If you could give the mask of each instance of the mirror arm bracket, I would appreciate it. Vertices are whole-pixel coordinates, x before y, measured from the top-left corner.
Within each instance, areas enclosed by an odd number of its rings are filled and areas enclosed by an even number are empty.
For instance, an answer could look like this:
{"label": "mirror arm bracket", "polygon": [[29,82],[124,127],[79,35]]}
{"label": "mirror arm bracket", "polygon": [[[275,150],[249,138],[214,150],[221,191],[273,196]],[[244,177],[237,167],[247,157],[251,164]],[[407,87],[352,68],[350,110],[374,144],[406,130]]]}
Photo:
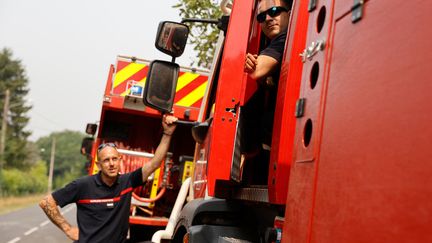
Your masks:
{"label": "mirror arm bracket", "polygon": [[215,19],[205,19],[189,18],[186,18],[182,19],[181,23],[203,23],[218,24],[219,22],[219,20]]}
{"label": "mirror arm bracket", "polygon": [[186,18],[182,19],[181,23],[203,23],[216,24],[218,29],[222,30],[225,34],[227,31],[229,19],[229,15],[225,15],[218,19],[204,19],[190,18]]}

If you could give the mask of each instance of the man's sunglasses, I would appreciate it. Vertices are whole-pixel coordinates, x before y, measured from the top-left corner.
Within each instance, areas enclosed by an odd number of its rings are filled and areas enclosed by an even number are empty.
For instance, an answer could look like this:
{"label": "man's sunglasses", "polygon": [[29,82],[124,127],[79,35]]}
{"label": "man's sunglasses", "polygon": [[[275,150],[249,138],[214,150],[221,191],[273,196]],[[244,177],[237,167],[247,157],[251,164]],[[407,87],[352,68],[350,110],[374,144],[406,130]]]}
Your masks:
{"label": "man's sunglasses", "polygon": [[103,143],[99,145],[97,149],[98,154],[102,149],[106,147],[110,147],[117,148],[117,146],[113,143]]}
{"label": "man's sunglasses", "polygon": [[268,16],[273,17],[279,16],[282,12],[288,12],[288,9],[284,8],[286,7],[278,6],[273,6],[267,10],[262,12],[257,15],[257,20],[259,23],[263,23],[266,19],[266,15],[270,15]]}

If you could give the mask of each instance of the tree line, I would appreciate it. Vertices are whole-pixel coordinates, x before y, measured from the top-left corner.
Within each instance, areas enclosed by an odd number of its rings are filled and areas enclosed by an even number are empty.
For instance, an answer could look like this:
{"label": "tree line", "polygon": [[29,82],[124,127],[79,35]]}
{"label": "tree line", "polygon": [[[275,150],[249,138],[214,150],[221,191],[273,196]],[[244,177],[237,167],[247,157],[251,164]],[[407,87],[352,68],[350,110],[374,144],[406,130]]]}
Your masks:
{"label": "tree line", "polygon": [[66,130],[61,132],[54,132],[47,136],[39,138],[36,142],[28,141],[32,131],[25,130],[30,119],[27,113],[31,110],[32,106],[26,103],[26,98],[29,92],[28,83],[29,82],[23,65],[21,61],[13,57],[11,49],[3,48],[0,53],[0,121],[1,126],[0,141],[0,161],[0,178],[1,196],[21,195],[47,192],[49,162],[51,154],[51,144],[55,136],[56,144],[53,186],[54,189],[63,186],[65,183],[85,174],[84,165],[85,158],[79,153],[82,138],[86,135],[79,132]]}

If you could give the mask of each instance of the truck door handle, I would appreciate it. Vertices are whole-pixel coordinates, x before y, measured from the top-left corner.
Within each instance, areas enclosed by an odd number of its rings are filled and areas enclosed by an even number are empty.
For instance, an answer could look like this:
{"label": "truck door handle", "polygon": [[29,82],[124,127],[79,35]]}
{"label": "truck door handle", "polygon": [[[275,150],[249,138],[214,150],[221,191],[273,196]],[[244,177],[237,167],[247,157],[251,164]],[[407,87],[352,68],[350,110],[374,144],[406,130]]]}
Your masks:
{"label": "truck door handle", "polygon": [[307,60],[311,60],[313,56],[317,54],[319,51],[323,51],[325,48],[325,40],[319,40],[315,42],[313,42],[308,46],[310,47],[306,47],[302,53],[299,55],[302,57],[302,61],[304,64]]}

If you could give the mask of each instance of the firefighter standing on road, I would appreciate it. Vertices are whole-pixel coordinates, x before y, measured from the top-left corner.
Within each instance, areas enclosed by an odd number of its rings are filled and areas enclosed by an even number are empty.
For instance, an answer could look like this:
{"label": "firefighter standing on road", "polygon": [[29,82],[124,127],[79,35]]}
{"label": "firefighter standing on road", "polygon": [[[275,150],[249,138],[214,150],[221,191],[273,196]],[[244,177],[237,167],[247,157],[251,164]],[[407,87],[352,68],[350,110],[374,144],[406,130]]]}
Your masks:
{"label": "firefighter standing on road", "polygon": [[[100,170],[98,174],[91,176],[82,177],[74,181],[44,198],[39,204],[50,220],[59,228],[71,239],[78,242],[126,242],[131,196],[133,189],[144,184],[150,174],[154,172],[161,164],[168,150],[171,138],[176,126],[174,122],[178,119],[173,116],[164,116],[162,121],[163,129],[163,135],[153,158],[141,168],[131,173],[119,175],[121,161],[121,157],[114,143],[105,143],[100,145],[97,152],[98,160],[97,164]],[[62,207],[71,203],[77,203],[77,214],[78,228],[70,225],[60,213],[57,205]]]}

